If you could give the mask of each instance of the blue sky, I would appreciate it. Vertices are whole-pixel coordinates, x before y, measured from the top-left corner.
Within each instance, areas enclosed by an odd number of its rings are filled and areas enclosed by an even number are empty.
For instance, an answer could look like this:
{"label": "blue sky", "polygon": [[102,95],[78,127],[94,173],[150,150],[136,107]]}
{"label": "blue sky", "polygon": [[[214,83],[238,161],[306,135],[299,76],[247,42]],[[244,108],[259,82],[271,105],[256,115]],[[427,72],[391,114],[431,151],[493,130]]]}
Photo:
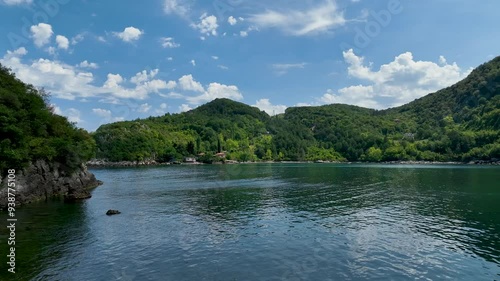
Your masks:
{"label": "blue sky", "polygon": [[0,48],[0,63],[11,68],[20,79],[50,92],[55,112],[91,131],[106,123],[186,111],[218,97],[225,97],[259,107],[270,114],[282,113],[286,107],[343,103],[381,109],[403,104],[461,80],[475,67],[499,55],[500,37],[500,2],[496,0],[472,1],[437,0],[431,1],[401,0],[287,0],[266,1],[262,0],[216,0],[204,1],[182,0],[119,1],[73,0],[0,0],[0,34],[4,35]]}

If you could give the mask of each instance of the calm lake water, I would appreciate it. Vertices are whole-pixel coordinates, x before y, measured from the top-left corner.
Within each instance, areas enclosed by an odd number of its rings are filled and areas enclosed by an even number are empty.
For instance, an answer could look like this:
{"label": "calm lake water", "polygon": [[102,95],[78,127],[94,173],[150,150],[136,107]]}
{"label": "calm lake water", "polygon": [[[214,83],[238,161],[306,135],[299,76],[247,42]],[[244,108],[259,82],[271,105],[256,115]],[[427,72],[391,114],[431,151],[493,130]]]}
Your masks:
{"label": "calm lake water", "polygon": [[[63,204],[59,200],[27,206],[18,210],[16,275],[6,273],[6,228],[0,230],[2,261],[0,280],[286,280],[500,280],[500,167],[460,166],[338,165],[332,164],[246,164],[235,165],[174,166],[141,168],[97,169],[92,171],[104,184],[93,191],[92,199],[76,204]],[[107,209],[118,209],[123,213],[115,216],[105,216]],[[0,219],[6,224],[6,213],[0,213]]]}

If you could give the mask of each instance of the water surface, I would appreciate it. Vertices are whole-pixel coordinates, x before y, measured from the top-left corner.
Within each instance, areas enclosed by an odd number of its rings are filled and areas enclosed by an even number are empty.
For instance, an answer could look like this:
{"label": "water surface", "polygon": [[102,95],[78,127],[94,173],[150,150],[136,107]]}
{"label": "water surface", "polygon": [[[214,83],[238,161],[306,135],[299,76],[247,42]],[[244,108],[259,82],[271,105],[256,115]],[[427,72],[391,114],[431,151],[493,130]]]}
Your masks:
{"label": "water surface", "polygon": [[[500,280],[500,167],[301,164],[246,164],[104,169],[92,170],[105,184],[94,191],[91,199],[78,204],[64,204],[57,200],[30,205],[18,210],[16,275],[7,274],[4,265],[0,276],[4,280],[277,280]],[[7,230],[1,229],[2,255],[6,250]],[[123,213],[115,216],[105,216],[107,209],[118,209]],[[6,221],[5,213],[1,213],[0,220]]]}

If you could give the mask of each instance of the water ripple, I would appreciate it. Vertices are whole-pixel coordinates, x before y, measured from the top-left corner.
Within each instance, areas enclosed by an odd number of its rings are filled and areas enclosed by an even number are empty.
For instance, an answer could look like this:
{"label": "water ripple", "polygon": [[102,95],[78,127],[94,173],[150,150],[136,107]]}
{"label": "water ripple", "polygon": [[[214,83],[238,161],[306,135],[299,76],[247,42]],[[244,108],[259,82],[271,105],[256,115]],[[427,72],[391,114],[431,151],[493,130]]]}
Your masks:
{"label": "water ripple", "polygon": [[[303,280],[500,280],[500,213],[498,183],[498,170],[448,167],[400,167],[377,165],[325,165],[301,164],[263,165],[240,165],[96,170],[96,176],[106,183],[94,191],[92,199],[83,204],[71,206],[50,204],[25,209],[25,222],[33,231],[32,235],[18,238],[37,251],[32,255],[41,262],[31,265],[32,275],[17,280]],[[122,210],[122,214],[110,217],[103,215],[110,208]]]}

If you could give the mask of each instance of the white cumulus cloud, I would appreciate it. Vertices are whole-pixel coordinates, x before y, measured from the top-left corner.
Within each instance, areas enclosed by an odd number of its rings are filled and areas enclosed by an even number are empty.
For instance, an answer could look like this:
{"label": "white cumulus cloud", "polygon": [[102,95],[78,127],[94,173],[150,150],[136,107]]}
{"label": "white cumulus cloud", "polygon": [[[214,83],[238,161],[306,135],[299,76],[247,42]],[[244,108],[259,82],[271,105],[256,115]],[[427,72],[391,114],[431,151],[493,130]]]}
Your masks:
{"label": "white cumulus cloud", "polygon": [[[194,23],[190,26],[196,29],[202,34],[206,36],[216,36],[217,34],[218,23],[217,22],[217,17],[213,15],[208,16],[205,12],[200,18],[200,22],[196,24]],[[204,37],[201,38],[204,39]]]}
{"label": "white cumulus cloud", "polygon": [[130,42],[138,40],[144,33],[145,32],[137,28],[131,26],[125,28],[124,31],[120,32],[114,32],[114,35],[119,38],[125,42]]}
{"label": "white cumulus cloud", "polygon": [[264,111],[268,114],[272,116],[278,114],[284,113],[287,108],[287,106],[283,105],[273,105],[270,101],[269,99],[261,99],[256,101],[256,104],[252,105]]}
{"label": "white cumulus cloud", "polygon": [[39,23],[38,25],[34,25],[30,27],[31,34],[32,40],[33,38],[34,43],[37,47],[41,47],[49,43],[51,38],[53,34],[52,26],[48,24],[44,23]]}
{"label": "white cumulus cloud", "polygon": [[393,61],[382,65],[378,70],[373,70],[370,63],[366,64],[363,57],[357,56],[352,49],[342,53],[347,66],[348,75],[361,81],[360,84],[339,89],[336,94],[333,90],[329,90],[319,99],[324,103],[345,103],[374,108],[384,108],[398,106],[404,104],[428,94],[452,85],[466,77],[471,70],[463,70],[455,63],[449,64],[443,56],[439,58],[438,63],[430,61],[419,61],[415,60],[411,52],[406,52],[395,57]]}
{"label": "white cumulus cloud", "polygon": [[228,18],[228,22],[230,25],[234,25],[237,24],[238,20],[232,16],[229,16]]}
{"label": "white cumulus cloud", "polygon": [[203,94],[199,95],[200,96],[188,97],[185,99],[191,104],[198,104],[206,102],[213,100],[217,98],[227,98],[235,100],[240,100],[244,98],[237,87],[233,85],[226,85],[213,82],[215,83],[210,83],[208,87]]}
{"label": "white cumulus cloud", "polygon": [[95,69],[99,68],[98,64],[97,63],[89,62],[86,60],[83,61],[79,64],[77,65],[81,68],[86,68]]}
{"label": "white cumulus cloud", "polygon": [[93,111],[92,112],[98,116],[104,118],[111,118],[112,113],[111,112],[110,110],[103,109],[99,108],[95,108],[91,110]]}
{"label": "white cumulus cloud", "polygon": [[183,105],[179,106],[179,110],[180,112],[184,112],[188,111],[192,109],[189,105],[185,104],[181,104]]}
{"label": "white cumulus cloud", "polygon": [[179,77],[178,84],[181,90],[190,91],[200,92],[204,92],[204,89],[200,82],[195,81],[192,75],[190,73],[189,75],[185,75],[180,78]]}
{"label": "white cumulus cloud", "polygon": [[28,63],[23,63],[23,57],[27,52],[25,48],[20,48],[14,51],[9,51],[0,59],[0,63],[12,69],[18,78],[24,82],[44,88],[57,98],[73,100],[78,97],[79,98],[102,96],[106,96],[110,100],[121,98],[146,99],[150,93],[158,93],[162,90],[174,88],[177,82],[173,81],[165,81],[153,78],[159,70],[154,70],[149,72],[143,71],[130,78],[130,83],[123,77],[119,74],[108,73],[106,81],[102,85],[98,85],[95,81],[93,73],[86,70],[82,70],[82,68],[91,69],[96,68],[97,64],[84,61],[76,66],[72,66],[55,60],[43,59],[35,59]]}
{"label": "white cumulus cloud", "polygon": [[56,38],[56,42],[59,49],[62,49],[67,50],[69,46],[69,41],[67,37],[61,35],[57,35]]}

